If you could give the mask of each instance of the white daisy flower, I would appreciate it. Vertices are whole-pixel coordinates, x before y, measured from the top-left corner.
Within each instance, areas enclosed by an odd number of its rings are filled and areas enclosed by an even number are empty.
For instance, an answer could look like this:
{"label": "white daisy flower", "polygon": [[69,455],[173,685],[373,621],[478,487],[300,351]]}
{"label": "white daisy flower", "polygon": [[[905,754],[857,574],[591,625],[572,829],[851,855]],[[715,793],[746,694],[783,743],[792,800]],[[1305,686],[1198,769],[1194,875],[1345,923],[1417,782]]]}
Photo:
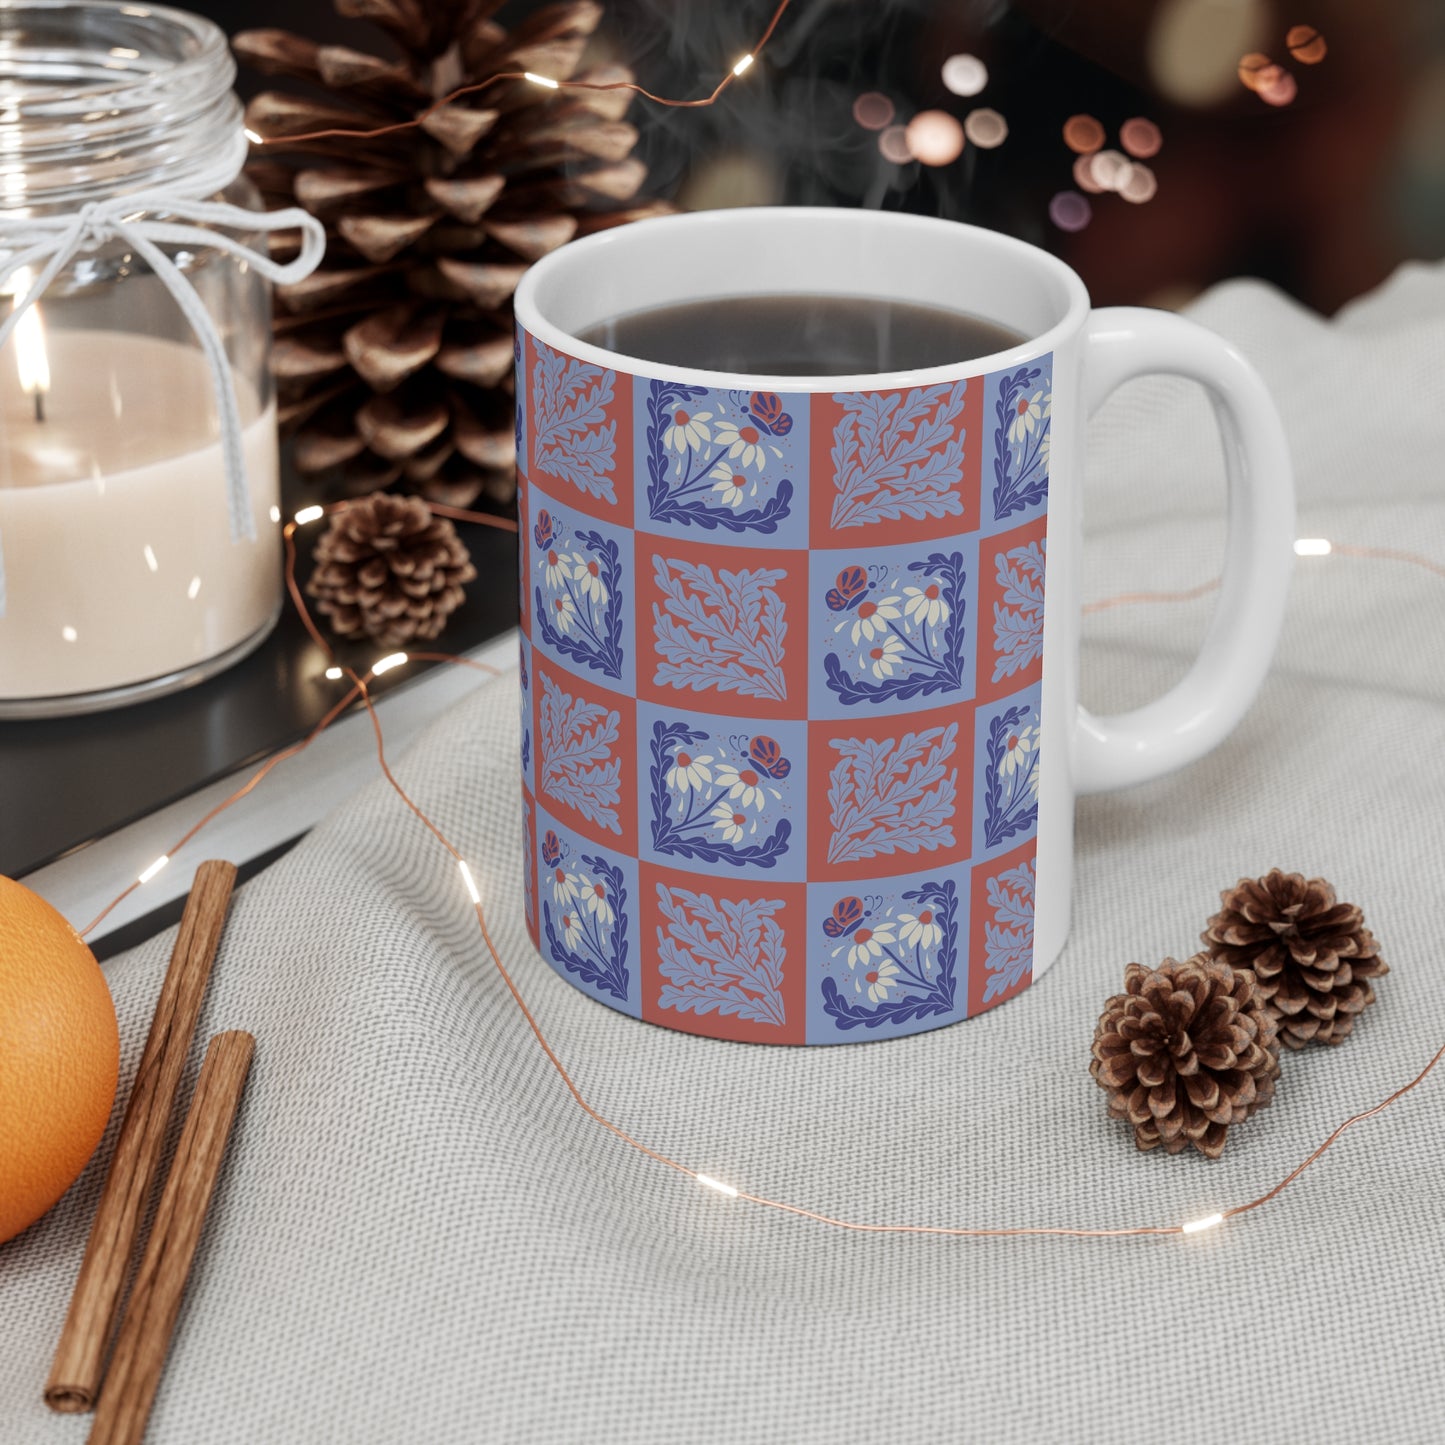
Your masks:
{"label": "white daisy flower", "polygon": [[1029,788],[1031,796],[1035,801],[1038,797],[1040,782],[1040,766],[1037,756],[1029,778]]}
{"label": "white daisy flower", "polygon": [[560,632],[564,634],[568,633],[577,615],[576,607],[570,595],[565,593],[551,600],[554,612],[554,620]]}
{"label": "white daisy flower", "polygon": [[564,905],[573,901],[578,897],[581,881],[576,874],[569,874],[559,866],[553,870],[552,889],[555,902],[559,905]]}
{"label": "white daisy flower", "polygon": [[579,913],[574,909],[562,914],[560,920],[562,925],[564,945],[570,950],[575,948],[582,935],[582,922]]}
{"label": "white daisy flower", "polygon": [[575,577],[583,594],[599,607],[605,606],[609,598],[609,594],[605,584],[600,577],[600,564],[594,559],[590,559],[580,553],[574,553],[573,558],[576,565]]}
{"label": "white daisy flower", "polygon": [[775,798],[781,798],[780,791],[765,787],[760,774],[754,769],[746,766],[739,768],[735,764],[723,762],[719,765],[714,780],[719,788],[726,789],[730,802],[763,810],[768,792]]}
{"label": "white daisy flower", "polygon": [[730,461],[739,462],[745,467],[751,466],[760,472],[765,468],[768,450],[780,459],[782,454],[779,448],[762,442],[759,430],[751,425],[738,426],[734,421],[720,420],[716,425],[714,440],[717,445],[727,448],[727,456]]}
{"label": "white daisy flower", "polygon": [[730,843],[738,843],[743,840],[745,828],[748,833],[756,833],[756,821],[749,819],[747,815],[737,810],[735,804],[725,801],[720,803],[712,810],[711,817],[715,820],[713,825],[721,834],[724,840]]}
{"label": "white daisy flower", "polygon": [[583,879],[582,897],[588,913],[597,919],[601,928],[610,928],[615,920],[615,911],[610,901],[604,884]]}
{"label": "white daisy flower", "polygon": [[711,755],[700,755],[695,757],[684,750],[680,750],[675,754],[673,765],[666,774],[667,787],[686,794],[690,789],[700,790],[712,784],[713,778],[709,765],[714,761]]}
{"label": "white daisy flower", "polygon": [[901,664],[904,647],[899,637],[889,634],[860,658],[860,669],[870,666],[874,676],[880,679],[886,679],[892,676],[895,668]]}
{"label": "white daisy flower", "polygon": [[899,968],[891,959],[884,959],[874,968],[865,973],[861,982],[855,982],[855,991],[862,992],[862,984],[867,984],[867,996],[871,1002],[877,1003],[887,1001],[889,989],[896,987],[899,981]]}
{"label": "white daisy flower", "polygon": [[720,463],[709,472],[710,477],[717,479],[711,489],[727,505],[735,509],[740,506],[745,497],[755,497],[757,493],[757,482],[724,463]]}
{"label": "white daisy flower", "polygon": [[554,590],[559,589],[574,576],[573,564],[567,556],[553,549],[548,551],[545,567],[545,577],[548,587]]}
{"label": "white daisy flower", "polygon": [[1020,397],[1016,404],[1015,416],[1010,421],[1008,436],[1010,443],[1016,444],[1034,433],[1040,422],[1051,414],[1051,395],[1039,389],[1030,397]]}
{"label": "white daisy flower", "polygon": [[[852,642],[856,645],[863,640],[871,640],[888,631],[888,623],[899,620],[901,614],[899,608],[900,596],[889,595],[877,600],[867,599],[860,603],[853,617],[851,635]],[[846,617],[835,627],[835,631],[841,631],[850,620]]]}
{"label": "white daisy flower", "polygon": [[1025,725],[1017,732],[1010,735],[1006,742],[1006,749],[999,765],[999,775],[1012,777],[1019,768],[1028,768],[1031,755],[1037,747],[1037,737],[1033,728]]}
{"label": "white daisy flower", "polygon": [[873,960],[882,957],[883,946],[892,944],[895,940],[891,927],[885,923],[875,928],[859,927],[853,934],[847,946],[847,960],[850,968],[870,967]]}
{"label": "white daisy flower", "polygon": [[924,950],[937,946],[942,940],[942,927],[937,923],[933,909],[924,909],[918,914],[904,913],[898,914],[899,935],[904,944]]}
{"label": "white daisy flower", "polygon": [[712,439],[707,423],[712,420],[712,414],[706,411],[690,413],[681,408],[674,410],[672,421],[664,433],[664,446],[682,454],[691,449],[697,449],[709,444]]}
{"label": "white daisy flower", "polygon": [[948,621],[950,612],[947,602],[943,599],[941,586],[933,581],[921,588],[908,586],[903,589],[906,599],[903,610],[906,616],[914,620],[920,625],[926,625],[933,628],[939,627]]}

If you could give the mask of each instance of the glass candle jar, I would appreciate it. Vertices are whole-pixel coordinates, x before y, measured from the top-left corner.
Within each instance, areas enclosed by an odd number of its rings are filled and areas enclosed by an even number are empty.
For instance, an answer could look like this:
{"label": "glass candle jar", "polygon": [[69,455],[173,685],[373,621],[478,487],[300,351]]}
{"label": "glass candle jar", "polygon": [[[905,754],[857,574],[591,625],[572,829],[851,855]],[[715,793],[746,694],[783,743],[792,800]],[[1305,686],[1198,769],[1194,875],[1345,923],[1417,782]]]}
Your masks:
{"label": "glass candle jar", "polygon": [[[259,235],[218,234],[214,202],[255,211],[259,197],[240,173],[247,151],[229,46],[215,24],[173,9],[100,0],[20,0],[0,5],[0,266],[26,253],[25,221],[52,226],[45,243],[57,249],[57,221],[75,219],[69,254],[33,304],[20,303],[45,276],[43,255],[4,280],[0,323],[19,311],[0,357],[0,544],[6,587],[0,626],[0,717],[59,715],[115,706],[188,686],[238,660],[266,638],[281,607],[276,409],[269,371],[271,269],[248,249]],[[189,316],[168,261],[205,313]],[[208,322],[214,334],[209,355],[201,334]]]}

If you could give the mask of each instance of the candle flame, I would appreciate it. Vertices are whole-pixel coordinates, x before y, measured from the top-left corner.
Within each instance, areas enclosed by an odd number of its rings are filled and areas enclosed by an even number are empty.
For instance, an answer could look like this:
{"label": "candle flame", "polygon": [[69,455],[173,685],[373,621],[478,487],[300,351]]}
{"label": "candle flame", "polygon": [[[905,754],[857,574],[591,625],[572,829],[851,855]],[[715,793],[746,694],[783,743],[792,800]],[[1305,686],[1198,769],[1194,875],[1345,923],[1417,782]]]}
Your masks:
{"label": "candle flame", "polygon": [[[42,316],[38,303],[30,305],[18,321],[13,335],[19,379],[23,393],[29,397],[41,398],[49,391],[51,382]],[[28,294],[33,284],[33,276],[29,267],[21,267],[11,278],[9,293],[17,301]]]}

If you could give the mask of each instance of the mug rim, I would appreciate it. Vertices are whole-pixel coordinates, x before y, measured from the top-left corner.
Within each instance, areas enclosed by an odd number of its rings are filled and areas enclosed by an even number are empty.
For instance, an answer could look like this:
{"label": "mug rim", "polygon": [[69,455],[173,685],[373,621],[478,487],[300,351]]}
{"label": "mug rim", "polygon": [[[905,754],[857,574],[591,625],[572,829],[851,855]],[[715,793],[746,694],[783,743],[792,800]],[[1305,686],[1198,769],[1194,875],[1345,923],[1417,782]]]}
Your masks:
{"label": "mug rim", "polygon": [[[718,389],[759,389],[793,393],[891,390],[932,384],[1003,370],[1047,352],[1055,352],[1082,325],[1092,306],[1085,285],[1077,273],[1057,256],[1020,239],[970,224],[937,217],[836,207],[773,206],[723,209],[645,218],[569,242],[529,266],[514,295],[514,314],[519,327],[550,348],[615,372],[703,385]],[[766,225],[781,218],[893,229],[898,232],[947,229],[963,232],[959,244],[988,248],[1016,262],[1035,266],[1061,285],[1069,303],[1058,321],[1009,348],[933,367],[851,374],[774,375],[723,371],[653,362],[585,342],[544,316],[538,301],[538,292],[556,272],[598,261],[608,251],[634,244],[636,235],[662,228],[703,230],[737,223],[742,219]]]}

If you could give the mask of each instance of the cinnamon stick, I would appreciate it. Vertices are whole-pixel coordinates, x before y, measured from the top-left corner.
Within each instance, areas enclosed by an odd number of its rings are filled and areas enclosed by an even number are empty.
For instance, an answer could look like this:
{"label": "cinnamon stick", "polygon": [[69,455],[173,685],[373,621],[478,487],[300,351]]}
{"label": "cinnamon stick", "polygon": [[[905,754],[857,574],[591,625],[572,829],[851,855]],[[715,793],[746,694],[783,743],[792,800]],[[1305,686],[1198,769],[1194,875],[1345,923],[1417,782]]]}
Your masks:
{"label": "cinnamon stick", "polygon": [[211,860],[198,867],[162,987],[45,1390],[46,1403],[55,1411],[77,1413],[93,1409],[104,1370],[105,1357],[141,1220],[151,1192],[179,1082],[192,1041],[236,877],[234,864]]}
{"label": "cinnamon stick", "polygon": [[121,1327],[88,1440],[90,1445],[140,1445],[157,1391],[188,1278],[251,1063],[255,1040],[249,1033],[234,1031],[212,1037]]}

